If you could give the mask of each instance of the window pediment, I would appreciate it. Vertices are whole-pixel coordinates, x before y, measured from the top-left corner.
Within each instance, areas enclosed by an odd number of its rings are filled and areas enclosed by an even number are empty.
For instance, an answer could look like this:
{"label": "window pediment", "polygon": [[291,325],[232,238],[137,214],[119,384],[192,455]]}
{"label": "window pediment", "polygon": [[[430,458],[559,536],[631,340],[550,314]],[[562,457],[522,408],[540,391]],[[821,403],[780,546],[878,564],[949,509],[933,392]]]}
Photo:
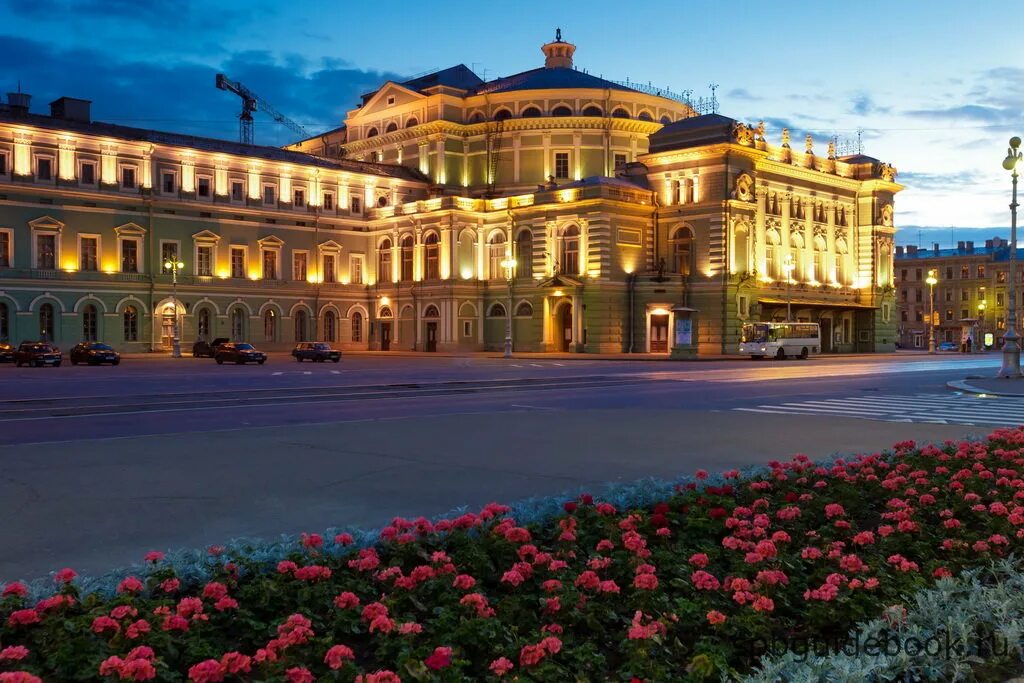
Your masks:
{"label": "window pediment", "polygon": [[263,248],[281,248],[284,244],[283,240],[273,235],[271,235],[262,239],[258,240],[258,244]]}
{"label": "window pediment", "polygon": [[208,230],[203,230],[203,231],[193,234],[192,237],[195,242],[202,243],[217,243],[221,239],[220,235]]}
{"label": "window pediment", "polygon": [[43,216],[28,222],[31,229],[38,231],[60,232],[65,224],[49,216]]}
{"label": "window pediment", "polygon": [[132,222],[130,222],[114,228],[115,233],[120,237],[129,236],[143,236],[146,234],[146,230],[140,226]]}
{"label": "window pediment", "polygon": [[341,245],[332,240],[327,241],[323,242],[319,245],[320,252],[339,252],[343,249]]}

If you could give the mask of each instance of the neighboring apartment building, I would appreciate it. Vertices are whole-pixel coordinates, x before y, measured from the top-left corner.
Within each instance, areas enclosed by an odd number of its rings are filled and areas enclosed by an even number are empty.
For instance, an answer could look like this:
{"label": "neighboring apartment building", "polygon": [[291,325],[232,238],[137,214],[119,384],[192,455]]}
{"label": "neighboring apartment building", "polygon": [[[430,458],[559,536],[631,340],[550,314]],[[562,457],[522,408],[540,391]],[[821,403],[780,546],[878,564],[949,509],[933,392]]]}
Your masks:
{"label": "neighboring apartment building", "polygon": [[[743,321],[785,318],[789,302],[795,319],[821,322],[825,351],[890,350],[897,338],[892,281],[895,169],[870,157],[815,153],[811,139],[795,152],[784,129],[779,146],[767,142],[764,129],[715,114],[700,115],[685,99],[644,87],[614,83],[572,68],[575,46],[558,39],[543,46],[545,67],[485,83],[463,65],[401,83],[386,82],[349,113],[343,127],[282,150],[92,122],[87,102],[64,97],[51,104],[51,116],[29,113],[25,96],[16,93],[0,111],[0,338],[19,340],[47,337],[65,345],[94,337],[126,350],[168,349],[176,316],[186,345],[196,338],[231,337],[273,349],[316,337],[351,349],[500,350],[510,316],[516,351],[723,353],[734,351]],[[177,281],[161,266],[168,259],[185,262]]]}
{"label": "neighboring apartment building", "polygon": [[[974,347],[986,332],[994,335],[994,346],[1001,346],[1001,336],[1005,333],[1008,310],[1007,280],[1009,276],[1009,241],[996,237],[984,241],[984,247],[976,247],[974,241],[959,241],[956,249],[940,249],[936,243],[931,249],[923,249],[916,246],[896,247],[897,296],[899,308],[899,339],[903,348],[928,348],[929,287],[926,282],[929,271],[934,270],[937,283],[934,287],[936,342],[948,341],[959,345],[969,336]],[[1021,322],[1021,294],[1024,289],[1024,267],[1018,266],[1017,320]],[[1018,250],[1018,263],[1023,253]]]}

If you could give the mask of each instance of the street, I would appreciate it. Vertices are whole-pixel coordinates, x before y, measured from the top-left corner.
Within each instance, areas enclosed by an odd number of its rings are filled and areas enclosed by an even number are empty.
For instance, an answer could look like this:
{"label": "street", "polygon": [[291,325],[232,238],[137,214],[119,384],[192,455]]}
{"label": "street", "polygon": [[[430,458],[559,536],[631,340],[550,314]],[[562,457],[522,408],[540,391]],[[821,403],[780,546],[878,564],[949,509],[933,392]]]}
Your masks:
{"label": "street", "polygon": [[146,550],[204,546],[240,537],[273,538],[281,534],[348,526],[376,526],[397,515],[438,515],[457,507],[556,494],[585,487],[597,492],[607,482],[688,474],[699,468],[720,470],[784,458],[799,452],[813,457],[877,450],[903,439],[936,440],[986,434],[995,425],[1024,424],[1024,399],[982,397],[950,392],[944,383],[972,374],[993,375],[999,356],[893,354],[780,362],[740,360],[686,363],[527,358],[352,356],[339,364],[297,363],[277,354],[263,366],[219,366],[207,359],[128,358],[118,367],[0,368],[0,519],[0,581],[36,577],[67,565],[93,575],[140,559]]}

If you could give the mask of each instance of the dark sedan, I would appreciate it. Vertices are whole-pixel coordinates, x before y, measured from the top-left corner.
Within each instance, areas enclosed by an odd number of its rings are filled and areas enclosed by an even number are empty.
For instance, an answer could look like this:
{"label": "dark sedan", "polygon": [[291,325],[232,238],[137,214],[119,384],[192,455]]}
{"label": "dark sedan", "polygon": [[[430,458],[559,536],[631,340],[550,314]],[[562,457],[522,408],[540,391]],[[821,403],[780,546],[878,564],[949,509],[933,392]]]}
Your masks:
{"label": "dark sedan", "polygon": [[82,342],[73,347],[69,353],[69,358],[72,365],[77,365],[80,363],[86,363],[90,365],[98,365],[104,363],[108,363],[115,366],[120,363],[120,354],[108,345],[96,342]]}
{"label": "dark sedan", "polygon": [[330,361],[336,363],[340,361],[341,357],[341,351],[333,349],[328,343],[306,342],[297,344],[291,354],[300,362],[307,360],[318,362]]}
{"label": "dark sedan", "polygon": [[249,362],[255,362],[261,365],[264,364],[267,358],[266,354],[255,349],[251,344],[245,343],[223,343],[217,347],[214,358],[219,365],[225,362],[233,362],[237,364],[243,364]]}
{"label": "dark sedan", "polygon": [[210,342],[203,340],[197,340],[194,344],[192,350],[193,357],[203,357],[214,358],[217,350],[219,346],[229,341],[227,338],[217,338]]}
{"label": "dark sedan", "polygon": [[16,353],[15,358],[16,365],[20,367],[24,365],[28,365],[36,367],[41,367],[45,365],[51,365],[55,367],[59,367],[63,359],[62,353],[59,348],[51,344],[44,342],[23,342]]}
{"label": "dark sedan", "polygon": [[0,362],[14,362],[15,360],[16,350],[14,346],[5,342],[0,342]]}

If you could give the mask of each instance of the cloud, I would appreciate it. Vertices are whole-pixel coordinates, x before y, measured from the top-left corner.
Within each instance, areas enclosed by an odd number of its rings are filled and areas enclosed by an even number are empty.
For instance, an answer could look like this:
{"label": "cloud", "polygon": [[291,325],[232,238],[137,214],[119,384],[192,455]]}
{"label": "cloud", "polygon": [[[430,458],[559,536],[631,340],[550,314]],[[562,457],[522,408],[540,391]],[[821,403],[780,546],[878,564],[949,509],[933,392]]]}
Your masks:
{"label": "cloud", "polygon": [[866,116],[872,114],[883,114],[887,113],[892,109],[889,107],[881,107],[876,104],[871,96],[862,92],[857,94],[852,98],[849,112],[859,116]]}
{"label": "cloud", "polygon": [[[215,73],[222,72],[246,85],[285,115],[305,126],[312,135],[340,124],[347,110],[354,108],[360,95],[400,76],[389,73],[357,69],[339,60],[311,62],[297,55],[276,56],[264,51],[233,52],[220,62],[212,65],[186,59],[152,62],[80,48],[66,49],[44,42],[13,36],[0,36],[6,50],[0,51],[0,82],[12,84],[20,79],[23,89],[33,95],[33,111],[45,111],[46,103],[65,95],[93,100],[93,119],[131,126],[236,140],[240,100],[232,94],[215,89]],[[258,144],[279,145],[294,141],[294,135],[267,115],[256,114],[255,135]],[[88,67],[89,79],[81,78],[83,65]]]}
{"label": "cloud", "polygon": [[972,123],[996,127],[1017,125],[1024,116],[1024,69],[1016,67],[995,67],[981,72],[968,82],[966,92],[945,96],[945,101],[959,102],[952,106],[923,107],[904,112],[908,115],[931,120]]}
{"label": "cloud", "polygon": [[990,124],[1013,123],[1020,115],[1006,109],[976,104],[967,104],[958,106],[932,109],[921,109],[906,111],[907,115],[936,120],[969,121]]}
{"label": "cloud", "polygon": [[982,174],[976,170],[965,169],[964,170],[947,173],[915,172],[911,171],[901,171],[899,175],[899,182],[905,185],[908,189],[927,190],[938,190],[949,191],[955,188],[961,191],[965,186],[984,182]]}
{"label": "cloud", "polygon": [[746,88],[735,88],[730,90],[725,94],[727,98],[746,101],[762,101],[766,98],[750,93]]}

